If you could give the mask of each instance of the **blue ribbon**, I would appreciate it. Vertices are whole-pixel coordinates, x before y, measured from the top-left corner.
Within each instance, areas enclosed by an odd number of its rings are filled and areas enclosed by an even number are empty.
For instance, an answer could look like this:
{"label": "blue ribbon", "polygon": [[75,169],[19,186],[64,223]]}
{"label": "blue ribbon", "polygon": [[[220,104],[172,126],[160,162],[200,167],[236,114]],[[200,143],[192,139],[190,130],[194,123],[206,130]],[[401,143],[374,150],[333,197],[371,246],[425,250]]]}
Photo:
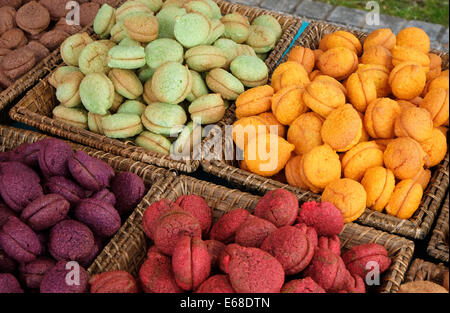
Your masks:
{"label": "blue ribbon", "polygon": [[307,21],[303,21],[301,26],[300,28],[294,37],[292,41],[288,47],[285,51],[280,59],[277,64],[277,66],[279,65],[286,55],[287,55],[294,45],[294,44],[301,35],[304,31],[305,31],[306,27],[311,23]]}

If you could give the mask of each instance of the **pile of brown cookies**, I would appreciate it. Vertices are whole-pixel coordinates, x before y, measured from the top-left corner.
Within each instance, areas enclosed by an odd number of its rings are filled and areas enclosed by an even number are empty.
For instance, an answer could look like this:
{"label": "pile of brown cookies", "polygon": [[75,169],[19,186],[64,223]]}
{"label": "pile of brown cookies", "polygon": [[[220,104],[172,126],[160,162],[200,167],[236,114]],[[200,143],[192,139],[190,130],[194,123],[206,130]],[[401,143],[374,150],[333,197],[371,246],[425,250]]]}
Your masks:
{"label": "pile of brown cookies", "polygon": [[102,3],[116,2],[113,0],[78,0],[80,7],[80,18],[79,25],[69,25],[66,20],[66,15],[71,11],[65,8],[69,0],[42,0],[38,1],[20,0],[0,0],[0,91],[9,87],[15,81],[30,70],[59,46],[69,36],[79,32],[84,27],[91,24]]}

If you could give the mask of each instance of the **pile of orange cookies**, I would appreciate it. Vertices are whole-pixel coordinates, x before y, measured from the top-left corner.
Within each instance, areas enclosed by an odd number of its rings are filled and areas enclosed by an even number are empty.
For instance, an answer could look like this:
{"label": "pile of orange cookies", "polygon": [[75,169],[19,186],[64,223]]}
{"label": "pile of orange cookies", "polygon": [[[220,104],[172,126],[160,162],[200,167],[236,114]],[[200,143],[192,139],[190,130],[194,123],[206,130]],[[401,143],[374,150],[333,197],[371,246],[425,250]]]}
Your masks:
{"label": "pile of orange cookies", "polygon": [[439,56],[430,52],[430,39],[424,31],[411,26],[399,32],[397,36],[389,29],[379,29],[368,35],[363,44],[351,32],[337,31],[323,37],[317,50],[297,46],[292,49],[286,62],[279,65],[273,73],[270,85],[253,88],[240,95],[236,102],[236,114],[237,120],[233,126],[233,137],[237,147],[244,151],[244,159],[241,163],[241,168],[263,176],[278,179],[284,174],[285,180],[291,185],[322,194],[322,200],[334,203],[342,212],[345,222],[350,222],[360,217],[366,207],[404,219],[410,218],[418,208],[425,189],[431,178],[430,168],[440,163],[445,157],[447,150],[447,128],[449,124],[449,70],[441,71],[442,60]]}

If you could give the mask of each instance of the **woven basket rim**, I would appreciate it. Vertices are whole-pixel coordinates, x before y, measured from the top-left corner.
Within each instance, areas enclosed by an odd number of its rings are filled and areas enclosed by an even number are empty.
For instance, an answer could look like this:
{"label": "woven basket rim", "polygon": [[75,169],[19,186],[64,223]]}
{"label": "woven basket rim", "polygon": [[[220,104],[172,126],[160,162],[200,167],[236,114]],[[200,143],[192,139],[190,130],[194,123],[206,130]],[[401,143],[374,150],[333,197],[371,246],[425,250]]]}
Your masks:
{"label": "woven basket rim", "polygon": [[[32,99],[38,97],[38,90],[43,90],[48,87],[47,82],[51,72],[33,88],[10,110],[9,114],[12,119],[40,129],[53,134],[107,151],[147,163],[187,173],[195,172],[200,166],[201,161],[197,158],[193,160],[188,160],[184,159],[176,160],[168,156],[148,151],[129,142],[125,143],[96,134],[87,130],[81,130],[47,116],[41,115],[37,107],[34,110],[29,107]],[[237,11],[251,18],[263,14],[270,14],[278,19],[283,28],[282,36],[277,45],[271,52],[266,60],[266,64],[270,71],[280,58],[285,50],[289,45],[300,28],[303,20],[296,17],[287,15],[263,9],[251,7],[239,4],[230,3],[222,0],[214,0],[225,14]],[[202,139],[202,147],[206,140]],[[64,65],[61,62],[58,66]]]}
{"label": "woven basket rim", "polygon": [[[415,239],[424,239],[428,234],[435,219],[441,203],[449,185],[449,151],[442,162],[433,169],[433,175],[428,187],[424,192],[424,196],[420,206],[411,219],[405,220],[386,214],[367,209],[363,214],[356,222],[367,226],[371,226],[389,232]],[[275,186],[278,188],[284,188],[293,191],[298,195],[299,199],[319,198],[320,195],[281,183],[272,179],[263,177],[240,169],[221,160],[208,160],[204,159],[201,163],[203,170],[209,173],[222,178],[237,186],[253,190],[263,190],[269,186]],[[318,21],[311,21],[304,31],[295,42],[293,46],[302,45],[315,49],[323,35],[338,30],[346,30],[351,32],[361,40],[369,34],[362,31],[335,24]],[[235,120],[233,109],[236,109],[234,104],[221,125],[221,132],[225,133],[224,126],[233,124]],[[434,51],[443,57],[443,67],[448,69],[449,53],[441,51]],[[231,140],[227,140],[221,144],[224,149],[236,146]],[[214,143],[211,139],[207,147],[211,147]],[[286,60],[287,56],[285,56],[282,61]]]}
{"label": "woven basket rim", "polygon": [[[165,181],[163,186],[164,192],[157,190],[149,204],[156,202],[163,198],[175,199],[182,195],[189,194],[197,194],[204,197],[213,209],[216,218],[227,212],[231,209],[240,208],[250,209],[260,197],[253,194],[203,181],[183,175],[174,178],[170,181]],[[393,263],[390,269],[386,272],[380,292],[396,292],[403,280],[414,251],[414,243],[408,239],[380,231],[373,228],[351,223],[347,223],[341,235],[342,244],[348,248],[360,243],[375,242],[386,246],[393,258]],[[121,229],[122,233],[117,235],[122,241],[110,243],[110,248],[115,251],[109,255],[105,254],[95,262],[98,266],[90,273],[95,274],[105,271],[116,270],[125,270],[134,274],[138,273],[140,264],[144,261],[148,244],[142,229],[142,217],[145,211],[137,209],[127,223],[127,228]],[[226,210],[216,207],[223,203],[227,206]],[[117,259],[126,262],[118,265]],[[135,259],[131,259],[134,253]]]}
{"label": "woven basket rim", "polygon": [[440,285],[443,283],[443,274],[449,270],[447,266],[442,263],[437,264],[417,258],[412,261],[410,266],[405,276],[404,284],[405,283],[416,281],[430,281],[436,283]]}
{"label": "woven basket rim", "polygon": [[428,254],[434,258],[444,262],[449,262],[449,240],[448,242],[449,234],[449,195],[448,192],[442,206],[441,211],[437,220],[435,228],[433,230],[432,234],[427,250]]}

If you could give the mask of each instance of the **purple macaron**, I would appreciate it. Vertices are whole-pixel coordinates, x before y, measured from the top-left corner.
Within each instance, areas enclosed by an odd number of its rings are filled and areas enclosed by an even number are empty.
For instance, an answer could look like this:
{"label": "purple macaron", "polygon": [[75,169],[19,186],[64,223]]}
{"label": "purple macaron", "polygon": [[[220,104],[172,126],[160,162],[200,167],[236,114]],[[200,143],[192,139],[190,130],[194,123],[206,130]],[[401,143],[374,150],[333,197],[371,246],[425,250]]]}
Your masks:
{"label": "purple macaron", "polygon": [[47,193],[51,193],[60,195],[70,202],[70,204],[75,205],[81,201],[85,196],[85,190],[73,181],[62,176],[55,176],[48,179],[44,186]]}
{"label": "purple macaron", "polygon": [[36,168],[40,165],[39,164],[38,158],[40,149],[42,144],[41,141],[30,144],[26,143],[22,144],[12,151],[15,153],[21,158],[22,162],[29,166]]}
{"label": "purple macaron", "polygon": [[90,198],[93,199],[103,201],[107,203],[108,203],[114,207],[115,207],[116,203],[116,199],[114,193],[113,193],[109,190],[105,188],[92,195]]}
{"label": "purple macaron", "polygon": [[70,173],[68,167],[68,160],[72,157],[74,153],[70,145],[63,141],[58,139],[51,138],[40,141],[40,147],[38,157],[39,166],[43,175],[48,178],[54,176],[61,176],[70,177]]}
{"label": "purple macaron", "polygon": [[55,266],[56,262],[53,260],[48,258],[42,257],[28,263],[24,263],[19,266],[19,272],[21,280],[27,288],[34,289],[39,289],[42,280],[45,273]]}
{"label": "purple macaron", "polygon": [[18,281],[12,274],[8,273],[2,273],[4,274],[0,274],[0,294],[3,293],[23,293],[23,290],[20,285]]}
{"label": "purple macaron", "polygon": [[115,195],[117,200],[116,204],[116,208],[121,215],[125,214],[129,212],[138,205],[144,195],[145,191],[145,187],[143,182],[141,178],[135,174],[130,172],[121,172],[114,177],[111,184],[111,190]]}
{"label": "purple macaron", "polygon": [[114,170],[106,163],[98,159],[91,157],[83,151],[76,151],[73,157],[69,159],[68,164],[69,170],[73,177],[78,183],[81,186],[88,190],[98,191],[107,187],[110,185],[110,181],[114,174]]}
{"label": "purple macaron", "polygon": [[31,168],[24,164],[19,162],[4,162],[0,164],[0,194],[7,206],[16,212],[19,212],[25,208],[31,202],[43,194],[39,176]]}
{"label": "purple macaron", "polygon": [[8,162],[13,160],[13,152],[9,151],[5,152],[0,152],[0,163],[3,162]]}
{"label": "purple macaron", "polygon": [[89,227],[93,232],[102,237],[109,237],[115,234],[119,229],[121,225],[121,220],[119,214],[115,208],[109,204],[105,202],[100,200],[90,199],[84,199],[79,203],[75,209],[74,214],[75,218],[83,223]]}
{"label": "purple macaron", "polygon": [[88,291],[88,287],[89,275],[86,270],[82,267],[73,262],[59,261],[54,267],[47,271],[42,280],[40,286],[40,293],[84,293]]}
{"label": "purple macaron", "polygon": [[16,216],[15,212],[14,212],[10,209],[3,203],[0,202],[0,229],[7,221],[10,216]]}
{"label": "purple macaron", "polygon": [[30,262],[36,259],[38,255],[40,255],[42,250],[40,242],[35,232],[31,228],[14,216],[8,218],[7,223],[3,225],[2,229],[0,232],[0,247],[12,258],[21,263],[24,262]]}
{"label": "purple macaron", "polygon": [[50,232],[48,246],[50,254],[57,260],[78,261],[89,256],[94,246],[94,237],[92,232],[86,225],[74,220],[64,220],[55,225]]}
{"label": "purple macaron", "polygon": [[47,194],[49,195],[44,195],[36,199],[32,202],[22,211],[21,215],[21,219],[27,223],[32,229],[36,231],[40,231],[51,227],[66,218],[70,208],[70,204],[65,198],[60,195],[56,194]]}
{"label": "purple macaron", "polygon": [[94,246],[89,256],[79,261],[80,265],[81,265],[86,268],[87,268],[91,265],[102,250],[104,245],[103,242],[102,238],[101,238],[97,236],[97,237],[94,238]]}
{"label": "purple macaron", "polygon": [[0,250],[0,273],[12,273],[16,270],[17,266],[16,262],[11,258],[1,249]]}

